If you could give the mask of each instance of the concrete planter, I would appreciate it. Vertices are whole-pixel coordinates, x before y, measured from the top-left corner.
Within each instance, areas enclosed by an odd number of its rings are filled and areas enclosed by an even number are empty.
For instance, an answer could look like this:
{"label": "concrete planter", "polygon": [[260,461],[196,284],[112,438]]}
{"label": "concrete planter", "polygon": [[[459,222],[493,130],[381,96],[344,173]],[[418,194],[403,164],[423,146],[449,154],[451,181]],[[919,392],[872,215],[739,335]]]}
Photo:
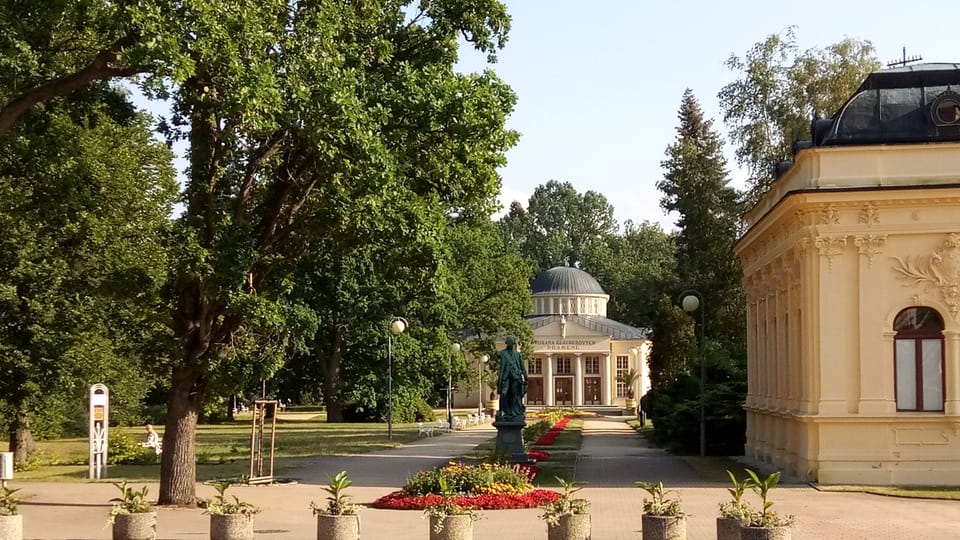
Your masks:
{"label": "concrete planter", "polygon": [[642,540],[686,540],[686,519],[683,517],[667,516],[657,516],[642,514]]}
{"label": "concrete planter", "polygon": [[112,540],[154,540],[156,537],[156,512],[146,512],[144,513],[137,513],[117,514],[114,518],[114,522],[112,528]]}
{"label": "concrete planter", "polygon": [[250,514],[223,514],[221,515],[210,515],[210,540],[254,540],[254,535],[253,525],[254,523],[254,516]]}
{"label": "concrete planter", "polygon": [[0,515],[0,540],[22,540],[22,528],[23,524],[22,515]]}
{"label": "concrete planter", "polygon": [[591,540],[591,516],[588,514],[568,514],[560,516],[558,525],[554,525],[548,524],[547,528],[548,536],[548,540]]}
{"label": "concrete planter", "polygon": [[741,540],[791,540],[792,536],[790,527],[742,527],[740,536]]}
{"label": "concrete planter", "polygon": [[329,515],[319,514],[317,517],[317,540],[359,540],[360,523],[359,522],[359,515]]}
{"label": "concrete planter", "polygon": [[[430,531],[429,540],[473,540],[473,516],[469,515],[449,515],[444,517],[430,516],[429,523]],[[437,532],[437,522],[442,520],[443,524],[441,531]]]}
{"label": "concrete planter", "polygon": [[732,518],[716,517],[717,540],[741,540],[741,534],[742,524],[738,519]]}

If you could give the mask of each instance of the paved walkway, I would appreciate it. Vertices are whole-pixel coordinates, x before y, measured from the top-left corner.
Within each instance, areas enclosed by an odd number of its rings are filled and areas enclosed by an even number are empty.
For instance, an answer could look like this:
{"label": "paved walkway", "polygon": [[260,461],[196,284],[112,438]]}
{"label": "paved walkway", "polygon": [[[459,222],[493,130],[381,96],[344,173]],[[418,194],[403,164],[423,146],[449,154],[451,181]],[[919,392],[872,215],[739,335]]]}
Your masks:
{"label": "paved walkway", "polygon": [[[633,485],[636,480],[663,481],[670,487],[678,489],[688,513],[688,539],[703,540],[715,538],[714,520],[718,503],[728,498],[723,484],[703,483],[682,461],[648,445],[626,425],[624,417],[585,419],[583,444],[576,468],[576,480],[589,482],[581,494],[591,501],[593,540],[640,539],[640,506],[644,492]],[[489,424],[421,440],[400,448],[361,456],[316,458],[294,474],[301,480],[298,485],[234,487],[231,492],[265,509],[256,518],[257,538],[266,540],[313,539],[316,534],[315,521],[309,509],[310,500],[323,501],[326,474],[348,470],[356,485],[351,490],[357,503],[367,503],[398,488],[414,472],[436,466],[495,436],[495,429]],[[910,500],[851,493],[823,493],[804,485],[789,485],[775,491],[776,509],[797,515],[793,539],[921,540],[958,538],[957,525],[960,521],[960,502]],[[25,539],[109,539],[111,533],[104,523],[117,488],[105,483],[47,483],[14,481],[13,487],[22,488]],[[362,537],[366,540],[422,540],[428,536],[427,523],[421,512],[366,509],[362,513]],[[539,510],[486,511],[475,525],[476,540],[502,540],[546,538],[545,524],[537,518]],[[206,539],[209,519],[198,509],[159,509],[158,530],[162,539]],[[197,495],[208,498],[214,494],[212,487],[200,485]],[[153,497],[158,486],[148,484]]]}

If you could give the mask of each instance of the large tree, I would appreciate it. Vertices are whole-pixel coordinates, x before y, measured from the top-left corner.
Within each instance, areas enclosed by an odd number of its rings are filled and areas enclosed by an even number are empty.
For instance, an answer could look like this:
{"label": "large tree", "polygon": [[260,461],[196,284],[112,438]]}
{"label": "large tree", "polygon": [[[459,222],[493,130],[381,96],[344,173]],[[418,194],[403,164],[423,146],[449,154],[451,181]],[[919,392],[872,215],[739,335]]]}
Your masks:
{"label": "large tree", "polygon": [[516,136],[502,127],[515,97],[492,73],[461,75],[453,71],[460,36],[482,51],[493,52],[502,44],[510,21],[502,4],[494,0],[435,0],[411,6],[409,1],[294,3],[278,0],[207,1],[182,11],[181,52],[192,70],[169,91],[176,109],[175,134],[187,138],[189,167],[184,196],[186,210],[176,225],[177,252],[171,280],[174,303],[173,330],[181,346],[172,366],[172,386],[168,405],[159,501],[163,503],[191,503],[194,498],[196,421],[212,376],[237,336],[274,335],[278,351],[291,336],[282,321],[293,310],[287,293],[298,261],[331,237],[341,246],[359,245],[357,239],[392,231],[427,239],[437,234],[447,211],[487,204],[499,186],[496,170]]}
{"label": "large tree", "polygon": [[718,96],[738,162],[749,171],[748,201],[756,201],[773,180],[777,162],[791,159],[793,141],[810,138],[810,121],[815,117],[828,117],[834,114],[868,74],[880,68],[871,42],[848,38],[823,48],[813,48],[800,52],[797,46],[793,27],[780,34],[772,34],[756,44],[741,57],[732,54],[725,65],[737,73],[738,78],[721,89]]}
{"label": "large tree", "polygon": [[729,185],[721,139],[712,127],[712,121],[705,119],[699,103],[688,88],[683,96],[678,116],[677,139],[666,149],[667,159],[662,162],[664,176],[656,185],[662,193],[661,208],[677,216],[677,286],[695,288],[705,296],[706,319],[710,326],[710,337],[729,347],[742,347],[744,334],[744,304],[739,261],[732,251],[738,235],[741,206],[738,192]]}
{"label": "large tree", "polygon": [[526,210],[516,202],[512,204],[507,213],[500,221],[501,231],[510,242],[519,247],[522,253],[532,260],[538,272],[557,266],[581,267],[607,236],[616,233],[617,225],[613,217],[613,208],[604,196],[591,190],[580,194],[571,183],[551,180],[537,187],[529,199]]}
{"label": "large tree", "polygon": [[[30,110],[8,138],[0,139],[0,296],[0,408],[17,463],[26,460],[32,443],[31,420],[41,417],[40,430],[57,435],[58,427],[82,419],[84,398],[91,383],[104,382],[111,388],[114,417],[137,421],[138,403],[154,380],[144,368],[159,361],[165,332],[160,289],[165,278],[165,239],[176,188],[169,149],[152,138],[148,118],[136,113],[122,93],[101,83],[76,93],[63,103],[48,103]],[[0,75],[0,87],[9,87],[5,74]]]}
{"label": "large tree", "polygon": [[[684,450],[697,447],[697,430],[693,429],[700,401],[709,394],[711,403],[706,421],[710,434],[708,452],[742,451],[744,425],[742,412],[743,372],[741,368],[745,362],[744,302],[739,262],[732,250],[737,237],[740,212],[739,194],[729,184],[719,136],[713,130],[692,92],[687,89],[681,101],[676,139],[667,149],[663,163],[664,177],[657,185],[662,192],[661,207],[677,216],[677,279],[675,288],[657,303],[658,315],[654,329],[651,371],[656,387],[643,406],[653,417],[659,442]],[[701,294],[702,303],[694,318],[704,323],[696,327],[703,355],[695,355],[690,330],[694,321],[673,304],[681,289],[694,289]],[[700,381],[701,369],[691,369],[701,363],[708,377]],[[700,388],[708,390],[701,396]]]}

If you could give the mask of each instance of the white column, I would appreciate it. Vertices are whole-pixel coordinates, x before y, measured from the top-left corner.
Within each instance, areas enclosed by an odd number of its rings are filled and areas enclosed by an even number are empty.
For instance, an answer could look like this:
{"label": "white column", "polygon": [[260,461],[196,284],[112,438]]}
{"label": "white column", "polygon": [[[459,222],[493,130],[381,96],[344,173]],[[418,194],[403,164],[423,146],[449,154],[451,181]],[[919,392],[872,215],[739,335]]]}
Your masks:
{"label": "white column", "polygon": [[545,394],[544,401],[545,406],[554,406],[554,384],[553,369],[552,354],[548,353],[545,358],[544,389]]}
{"label": "white column", "polygon": [[604,358],[603,363],[601,381],[601,394],[602,404],[605,406],[609,406],[612,404],[611,399],[611,391],[610,386],[611,376],[610,353],[608,352],[603,353]]}
{"label": "white column", "polygon": [[574,389],[573,404],[578,407],[583,405],[583,370],[582,363],[583,365],[582,353],[575,353],[574,378]]}

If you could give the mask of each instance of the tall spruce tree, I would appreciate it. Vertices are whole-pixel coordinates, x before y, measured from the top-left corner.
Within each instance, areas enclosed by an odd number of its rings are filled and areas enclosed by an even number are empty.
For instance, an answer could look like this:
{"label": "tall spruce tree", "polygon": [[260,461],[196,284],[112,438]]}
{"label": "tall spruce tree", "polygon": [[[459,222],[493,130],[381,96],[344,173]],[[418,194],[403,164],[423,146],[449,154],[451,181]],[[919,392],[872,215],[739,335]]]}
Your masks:
{"label": "tall spruce tree", "polygon": [[[701,356],[696,354],[690,329],[694,319],[687,316],[685,325],[680,310],[664,298],[658,305],[658,323],[654,328],[651,370],[657,383],[642,404],[654,420],[656,441],[677,451],[690,452],[698,447],[698,421],[701,399],[706,404],[706,452],[727,455],[742,452],[745,429],[742,402],[745,390],[744,301],[741,285],[741,269],[732,248],[737,236],[740,210],[739,195],[729,184],[719,136],[712,130],[712,122],[705,119],[699,103],[688,88],[682,98],[676,140],[666,149],[667,159],[661,162],[666,174],[657,184],[662,193],[661,208],[677,214],[677,289],[670,291],[671,301],[682,289],[691,288],[701,293],[704,325],[697,330],[702,341]],[[704,362],[706,380],[699,380],[700,370],[693,368]]]}
{"label": "tall spruce tree", "polygon": [[677,213],[677,272],[680,287],[695,288],[704,295],[705,322],[708,327],[707,336],[732,352],[744,349],[744,301],[741,283],[741,267],[732,249],[739,231],[739,217],[742,209],[737,191],[729,185],[721,139],[712,127],[712,121],[705,119],[700,104],[689,88],[684,93],[678,116],[677,139],[666,149],[667,158],[661,164],[665,171],[664,178],[656,184],[663,194],[660,204],[665,211]]}

